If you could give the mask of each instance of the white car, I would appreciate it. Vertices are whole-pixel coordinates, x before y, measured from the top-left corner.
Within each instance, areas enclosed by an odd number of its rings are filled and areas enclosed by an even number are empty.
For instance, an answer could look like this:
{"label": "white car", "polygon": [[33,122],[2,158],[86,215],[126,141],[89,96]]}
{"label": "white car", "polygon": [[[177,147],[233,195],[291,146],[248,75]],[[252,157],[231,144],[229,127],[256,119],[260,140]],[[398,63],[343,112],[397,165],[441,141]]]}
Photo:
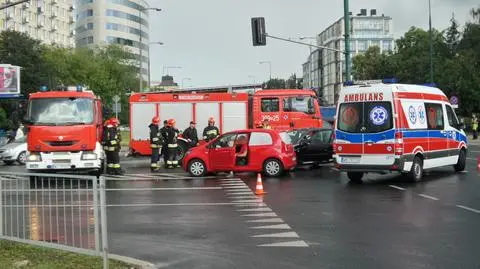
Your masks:
{"label": "white car", "polygon": [[11,143],[5,145],[0,148],[0,160],[4,162],[5,164],[10,165],[16,162],[17,162],[22,165],[24,165],[26,161],[27,149],[26,137],[23,137],[16,140]]}

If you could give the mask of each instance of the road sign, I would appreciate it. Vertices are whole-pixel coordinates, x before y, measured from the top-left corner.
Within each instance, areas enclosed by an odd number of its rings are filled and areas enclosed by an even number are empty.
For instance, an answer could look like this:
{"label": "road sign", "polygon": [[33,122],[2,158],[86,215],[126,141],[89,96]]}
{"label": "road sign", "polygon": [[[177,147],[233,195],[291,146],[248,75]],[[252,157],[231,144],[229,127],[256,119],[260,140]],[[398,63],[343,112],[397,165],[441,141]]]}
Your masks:
{"label": "road sign", "polygon": [[450,100],[450,104],[451,103],[453,108],[458,108],[459,100],[460,99],[456,96],[451,96],[449,102]]}
{"label": "road sign", "polygon": [[116,95],[114,96],[113,97],[113,101],[117,103],[118,102],[120,101],[120,96]]}
{"label": "road sign", "polygon": [[112,109],[114,113],[121,113],[121,104],[119,103],[115,103],[117,104],[113,104]]}

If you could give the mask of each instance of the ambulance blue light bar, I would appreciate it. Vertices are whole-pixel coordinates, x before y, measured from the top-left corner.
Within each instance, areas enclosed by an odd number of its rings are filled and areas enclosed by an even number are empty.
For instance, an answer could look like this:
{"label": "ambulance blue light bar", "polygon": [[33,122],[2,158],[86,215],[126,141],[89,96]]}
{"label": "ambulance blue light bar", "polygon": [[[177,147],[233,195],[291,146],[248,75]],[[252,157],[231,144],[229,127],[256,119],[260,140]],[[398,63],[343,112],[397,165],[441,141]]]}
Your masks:
{"label": "ambulance blue light bar", "polygon": [[426,83],[422,84],[423,86],[432,87],[437,87],[437,84],[434,82],[430,83]]}
{"label": "ambulance blue light bar", "polygon": [[396,78],[386,78],[382,80],[382,83],[387,84],[393,84],[398,83],[398,79]]}

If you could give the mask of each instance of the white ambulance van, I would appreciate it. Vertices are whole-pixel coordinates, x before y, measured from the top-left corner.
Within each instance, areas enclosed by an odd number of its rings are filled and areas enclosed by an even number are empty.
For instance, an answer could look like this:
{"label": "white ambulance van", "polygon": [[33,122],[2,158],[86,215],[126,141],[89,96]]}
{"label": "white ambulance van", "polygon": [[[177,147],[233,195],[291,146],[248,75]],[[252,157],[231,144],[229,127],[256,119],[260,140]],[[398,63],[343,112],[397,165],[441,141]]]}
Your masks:
{"label": "white ambulance van", "polygon": [[375,172],[383,173],[397,171],[407,174],[414,181],[421,181],[424,170],[451,165],[457,172],[465,170],[467,147],[467,138],[464,131],[464,125],[457,117],[445,94],[440,89],[427,86],[396,84],[381,84],[359,85],[344,87],[339,96],[335,123],[334,162],[336,168],[342,172],[346,172],[351,182],[361,182],[364,173]]}

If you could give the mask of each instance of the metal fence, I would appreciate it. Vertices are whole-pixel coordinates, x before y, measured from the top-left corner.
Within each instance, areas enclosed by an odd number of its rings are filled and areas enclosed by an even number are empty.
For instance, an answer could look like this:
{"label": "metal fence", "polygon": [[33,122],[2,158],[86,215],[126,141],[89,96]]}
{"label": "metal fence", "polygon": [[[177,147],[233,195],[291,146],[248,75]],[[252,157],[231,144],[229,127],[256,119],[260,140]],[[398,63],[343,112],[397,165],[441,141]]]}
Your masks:
{"label": "metal fence", "polygon": [[108,250],[105,181],[104,177],[51,174],[13,173],[0,172],[0,239],[4,239],[71,251],[84,254],[103,256],[104,268],[108,268]]}

